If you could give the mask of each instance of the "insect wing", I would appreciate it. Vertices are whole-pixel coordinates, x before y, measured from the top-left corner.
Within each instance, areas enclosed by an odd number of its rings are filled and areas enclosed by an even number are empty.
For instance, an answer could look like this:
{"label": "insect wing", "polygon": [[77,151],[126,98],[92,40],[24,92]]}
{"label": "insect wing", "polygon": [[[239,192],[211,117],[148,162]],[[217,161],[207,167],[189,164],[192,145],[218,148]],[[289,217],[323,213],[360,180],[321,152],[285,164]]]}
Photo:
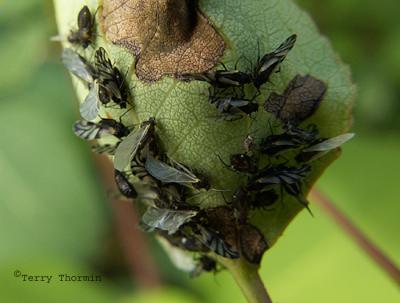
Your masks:
{"label": "insect wing", "polygon": [[143,140],[146,136],[149,129],[150,125],[146,126],[147,127],[137,129],[131,132],[119,145],[115,152],[114,163],[114,167],[116,170],[123,171],[130,163],[136,154]]}
{"label": "insect wing", "polygon": [[211,250],[215,252],[215,253],[224,257],[234,259],[239,258],[240,255],[238,251],[233,248],[215,233],[205,228],[201,227],[200,231],[201,233],[201,241]]}
{"label": "insect wing", "polygon": [[325,140],[322,142],[307,148],[302,151],[305,152],[318,152],[329,151],[339,147],[346,142],[353,138],[355,134],[353,133],[346,133],[341,135]]}
{"label": "insect wing", "polygon": [[97,124],[83,120],[79,120],[75,122],[73,126],[73,130],[76,136],[77,136],[84,140],[91,140],[98,139],[100,136],[101,129]]}
{"label": "insect wing", "polygon": [[146,170],[155,178],[165,183],[196,183],[200,181],[197,177],[192,174],[186,171],[181,171],[171,166],[170,166],[163,162],[157,160],[149,154],[148,156],[145,165]]}
{"label": "insect wing", "polygon": [[[292,35],[283,42],[277,49],[272,52],[265,55],[260,61],[257,72],[262,76],[264,73],[264,77],[268,77],[276,66],[283,61],[289,52],[293,47],[296,41],[297,35]],[[259,79],[263,82],[267,79]],[[261,82],[257,84],[262,84]]]}
{"label": "insect wing", "polygon": [[117,145],[115,145],[107,144],[103,145],[96,144],[91,147],[92,151],[98,154],[103,154],[114,155],[117,147]]}
{"label": "insect wing", "polygon": [[197,211],[187,210],[172,210],[149,207],[146,211],[142,217],[142,222],[151,228],[152,230],[157,229],[166,230],[169,234],[173,234],[177,232],[180,227],[184,224],[190,221],[191,218],[197,215]]}
{"label": "insect wing", "polygon": [[88,94],[83,103],[80,104],[80,113],[83,119],[90,121],[96,119],[99,113],[100,109],[100,101],[98,95],[98,85],[96,82],[90,89]]}
{"label": "insect wing", "polygon": [[67,69],[73,74],[84,81],[89,83],[93,82],[93,72],[92,68],[86,61],[86,60],[77,53],[71,49],[66,47],[63,51],[62,56],[62,62]]}

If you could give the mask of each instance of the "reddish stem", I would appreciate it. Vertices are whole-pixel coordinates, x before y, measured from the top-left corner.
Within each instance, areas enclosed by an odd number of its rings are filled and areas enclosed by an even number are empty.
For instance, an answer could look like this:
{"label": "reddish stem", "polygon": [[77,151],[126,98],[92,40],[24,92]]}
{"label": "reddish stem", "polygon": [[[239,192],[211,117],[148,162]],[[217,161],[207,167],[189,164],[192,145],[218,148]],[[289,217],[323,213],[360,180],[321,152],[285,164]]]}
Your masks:
{"label": "reddish stem", "polygon": [[[115,226],[122,250],[132,276],[139,286],[143,288],[155,288],[161,285],[160,277],[148,246],[145,235],[138,229],[138,218],[132,201],[117,197],[117,194],[110,194],[109,198],[114,215]],[[110,160],[105,156],[101,156],[95,155],[94,157],[98,168],[105,191],[109,193],[117,193],[118,191],[114,179],[114,169]]]}
{"label": "reddish stem", "polygon": [[370,258],[374,260],[379,267],[386,272],[395,283],[400,287],[400,270],[395,263],[386,256],[381,249],[371,242],[363,232],[353,224],[350,220],[342,211],[337,208],[329,198],[317,190],[313,189],[311,193],[312,200],[322,208],[360,247],[368,254]]}

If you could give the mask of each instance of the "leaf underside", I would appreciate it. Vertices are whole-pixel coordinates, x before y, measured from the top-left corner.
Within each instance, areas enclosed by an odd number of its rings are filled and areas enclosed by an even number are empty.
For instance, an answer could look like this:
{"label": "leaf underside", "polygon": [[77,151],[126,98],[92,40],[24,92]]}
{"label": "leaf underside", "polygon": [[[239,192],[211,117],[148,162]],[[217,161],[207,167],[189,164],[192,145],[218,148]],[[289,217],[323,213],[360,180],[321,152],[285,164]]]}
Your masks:
{"label": "leaf underside", "polygon": [[[282,93],[289,82],[297,74],[310,74],[326,83],[328,90],[316,113],[302,125],[316,123],[322,137],[332,137],[347,131],[351,124],[351,110],[355,89],[351,81],[348,67],[342,64],[326,39],[318,31],[309,16],[303,12],[290,0],[241,0],[221,1],[204,0],[200,2],[201,9],[225,40],[227,46],[221,62],[232,69],[237,63],[239,69],[249,71],[259,56],[274,49],[291,34],[297,34],[297,43],[281,66],[279,73],[273,74],[269,82],[261,87],[262,94],[257,99],[260,105],[260,110],[252,119],[246,118],[232,122],[219,120],[216,108],[208,102],[208,85],[197,81],[184,82],[168,77],[151,84],[138,81],[133,68],[135,59],[127,50],[104,41],[99,25],[97,29],[98,35],[94,49],[100,46],[104,47],[123,72],[128,71],[127,76],[133,98],[134,112],[129,113],[132,124],[155,117],[157,122],[156,130],[162,148],[170,157],[207,176],[213,188],[234,191],[243,182],[243,177],[225,167],[219,158],[228,159],[231,154],[243,152],[243,140],[248,133],[252,133],[258,140],[270,134],[269,121],[276,123],[271,115],[262,110],[262,105],[271,92]],[[300,204],[286,195],[284,201],[271,210],[261,212],[251,217],[251,221],[263,232],[270,245],[274,243],[289,223],[302,208]],[[72,26],[75,26],[77,13],[86,3],[93,12],[98,8],[98,1],[64,0],[55,0],[58,26],[61,36],[67,36]],[[305,182],[307,192],[326,167],[338,156],[332,152],[312,164],[312,172]],[[212,191],[197,196],[191,201],[202,207],[207,207],[224,204],[225,200],[220,192]],[[82,102],[87,94],[87,88],[74,79],[79,99]],[[90,47],[82,52],[87,58],[93,58],[93,51]],[[120,112],[108,108],[106,112],[117,118]],[[254,93],[251,89],[245,92],[251,97]],[[228,201],[231,194],[226,192],[225,196]]]}

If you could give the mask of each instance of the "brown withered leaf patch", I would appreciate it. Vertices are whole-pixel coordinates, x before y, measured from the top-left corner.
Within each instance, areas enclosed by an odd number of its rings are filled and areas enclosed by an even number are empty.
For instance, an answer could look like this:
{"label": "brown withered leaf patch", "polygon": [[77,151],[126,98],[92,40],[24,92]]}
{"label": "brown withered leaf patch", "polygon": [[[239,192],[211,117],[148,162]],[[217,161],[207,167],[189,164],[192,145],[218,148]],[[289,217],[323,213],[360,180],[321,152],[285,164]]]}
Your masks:
{"label": "brown withered leaf patch", "polygon": [[106,39],[113,43],[124,47],[137,56],[136,67],[136,73],[139,78],[145,81],[155,81],[166,75],[178,76],[184,73],[200,73],[210,69],[217,63],[225,48],[225,43],[221,37],[203,14],[199,11],[195,0],[103,0],[101,19],[101,23]]}
{"label": "brown withered leaf patch", "polygon": [[251,263],[255,264],[259,264],[264,253],[268,248],[268,244],[262,233],[254,226],[249,224],[244,224],[239,227],[239,245],[242,253],[247,260]]}
{"label": "brown withered leaf patch", "polygon": [[285,124],[289,123],[293,125],[298,125],[313,114],[317,109],[327,89],[326,83],[309,75],[304,76],[296,75],[290,82],[282,95],[274,93],[271,94],[265,104],[265,110],[273,114]]}

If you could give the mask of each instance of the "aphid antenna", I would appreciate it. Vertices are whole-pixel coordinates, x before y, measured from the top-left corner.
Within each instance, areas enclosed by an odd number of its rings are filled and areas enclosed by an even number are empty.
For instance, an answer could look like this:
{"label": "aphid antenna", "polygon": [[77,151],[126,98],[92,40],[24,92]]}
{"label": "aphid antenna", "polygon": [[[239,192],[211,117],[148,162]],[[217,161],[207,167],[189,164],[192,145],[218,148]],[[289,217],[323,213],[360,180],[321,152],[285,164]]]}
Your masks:
{"label": "aphid antenna", "polygon": [[119,122],[122,123],[122,119],[126,114],[132,110],[133,110],[133,107],[129,107],[131,108],[127,109],[124,113],[119,116]]}
{"label": "aphid antenna", "polygon": [[300,196],[296,196],[296,200],[305,208],[306,208],[306,209],[311,216],[312,217],[314,218],[315,217],[312,211],[309,206],[309,204],[307,200],[303,199],[303,195],[304,194],[300,193]]}
{"label": "aphid antenna", "polygon": [[233,169],[232,168],[232,167],[223,161],[223,160],[219,154],[216,154],[216,155],[224,166],[228,169],[234,172],[237,172]]}

